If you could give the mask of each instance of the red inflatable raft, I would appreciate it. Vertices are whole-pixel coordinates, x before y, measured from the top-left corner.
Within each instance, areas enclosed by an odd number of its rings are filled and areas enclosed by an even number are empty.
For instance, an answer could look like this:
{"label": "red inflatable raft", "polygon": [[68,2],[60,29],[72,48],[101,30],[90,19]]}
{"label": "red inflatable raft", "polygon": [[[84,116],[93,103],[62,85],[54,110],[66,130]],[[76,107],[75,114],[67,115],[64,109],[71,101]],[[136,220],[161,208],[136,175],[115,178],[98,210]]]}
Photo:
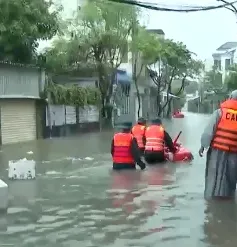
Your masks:
{"label": "red inflatable raft", "polygon": [[173,118],[184,118],[184,114],[180,112],[175,113],[173,114]]}
{"label": "red inflatable raft", "polygon": [[166,150],[166,156],[167,160],[168,160],[172,162],[186,162],[184,161],[188,162],[192,160],[193,160],[193,156],[191,152],[191,151],[184,147],[180,144],[177,143],[176,146],[177,150],[175,154],[173,155],[173,159],[171,160],[171,156],[169,150]]}
{"label": "red inflatable raft", "polygon": [[177,137],[174,141],[174,144],[177,150],[173,156],[171,161],[171,151],[170,153],[168,149],[166,149],[166,159],[172,162],[188,162],[192,160],[193,160],[193,156],[191,152],[191,151],[184,147],[179,143],[177,143],[177,141],[182,132],[180,131],[179,135]]}

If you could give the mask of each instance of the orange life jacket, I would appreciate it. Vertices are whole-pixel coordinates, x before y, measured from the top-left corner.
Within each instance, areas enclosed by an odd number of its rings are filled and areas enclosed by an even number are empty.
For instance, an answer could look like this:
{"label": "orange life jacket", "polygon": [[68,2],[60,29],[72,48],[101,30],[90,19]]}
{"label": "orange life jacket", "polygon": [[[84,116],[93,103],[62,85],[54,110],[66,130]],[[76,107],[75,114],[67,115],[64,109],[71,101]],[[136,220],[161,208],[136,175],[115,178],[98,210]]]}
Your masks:
{"label": "orange life jacket", "polygon": [[145,135],[146,141],[145,150],[148,151],[164,151],[164,128],[161,126],[156,125],[152,125],[146,129]]}
{"label": "orange life jacket", "polygon": [[221,116],[217,126],[216,131],[211,144],[211,147],[224,151],[231,152],[237,152],[237,101],[235,100],[229,99],[222,103],[220,107],[221,111]]}
{"label": "orange life jacket", "polygon": [[144,125],[136,124],[132,129],[132,133],[135,138],[136,138],[138,145],[139,148],[144,148],[143,138],[144,138],[146,127]]}
{"label": "orange life jacket", "polygon": [[113,161],[114,163],[123,164],[134,164],[135,162],[131,152],[131,145],[133,137],[134,136],[130,133],[118,133],[116,134],[115,134],[113,139],[114,141],[114,148]]}

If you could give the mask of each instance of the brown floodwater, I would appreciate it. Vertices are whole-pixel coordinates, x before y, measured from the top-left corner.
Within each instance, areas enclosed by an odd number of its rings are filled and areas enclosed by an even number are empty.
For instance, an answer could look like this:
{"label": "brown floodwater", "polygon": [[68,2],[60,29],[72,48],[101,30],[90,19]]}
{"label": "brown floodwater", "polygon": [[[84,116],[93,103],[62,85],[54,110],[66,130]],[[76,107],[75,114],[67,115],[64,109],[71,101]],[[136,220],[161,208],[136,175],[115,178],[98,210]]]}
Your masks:
{"label": "brown floodwater", "polygon": [[[174,119],[165,123],[168,130],[174,138],[181,129],[183,133],[180,139],[184,145],[192,150],[195,158],[192,164],[167,164],[163,167],[156,167],[142,171],[116,173],[111,171],[110,143],[112,136],[111,132],[86,134],[70,138],[61,138],[7,146],[3,146],[0,154],[1,170],[1,178],[9,184],[9,204],[8,213],[0,215],[0,246],[33,247],[64,247],[106,247],[139,247],[164,247],[183,246],[201,247],[218,246],[232,247],[237,246],[236,221],[237,208],[235,202],[216,202],[208,203],[203,199],[205,164],[205,158],[201,159],[197,154],[200,143],[200,136],[209,116],[187,113],[185,119]],[[34,159],[37,163],[37,179],[33,181],[8,181],[7,176],[8,161],[23,158]],[[27,154],[30,150],[34,154]]]}

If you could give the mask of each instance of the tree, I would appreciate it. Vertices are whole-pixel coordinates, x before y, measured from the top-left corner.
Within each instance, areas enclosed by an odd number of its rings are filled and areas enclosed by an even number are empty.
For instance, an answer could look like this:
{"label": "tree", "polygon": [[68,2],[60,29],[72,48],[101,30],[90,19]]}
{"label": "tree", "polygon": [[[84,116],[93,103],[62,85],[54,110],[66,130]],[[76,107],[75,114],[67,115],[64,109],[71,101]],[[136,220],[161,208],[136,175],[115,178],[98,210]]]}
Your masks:
{"label": "tree", "polygon": [[40,55],[43,59],[47,60],[43,64],[47,71],[47,72],[53,74],[51,75],[65,74],[85,76],[91,76],[95,75],[95,64],[90,63],[90,61],[85,62],[85,55],[86,51],[80,50],[80,45],[74,40],[69,40],[65,37],[61,37],[54,41],[52,47],[47,49]]}
{"label": "tree", "polygon": [[156,61],[156,57],[157,47],[159,44],[159,40],[154,34],[149,32],[144,28],[140,26],[136,23],[133,28],[133,33],[131,45],[131,51],[133,55],[132,63],[133,67],[133,81],[135,85],[137,94],[138,102],[138,110],[137,115],[139,119],[140,116],[141,102],[139,89],[138,84],[138,82],[141,76],[142,72],[146,72],[144,71],[147,70],[147,66],[148,66],[152,64]]}
{"label": "tree", "polygon": [[[180,106],[185,104],[186,101],[184,99],[185,95],[184,88],[189,85],[189,80],[188,82],[187,78],[192,80],[197,78],[200,75],[204,68],[204,63],[200,60],[196,60],[191,57],[191,58],[186,60],[186,64],[185,62],[182,68],[182,64],[178,72],[175,77],[176,78],[181,79],[181,85],[177,87],[177,86],[171,84],[170,91],[169,95],[172,95],[180,97]],[[171,110],[171,102],[173,99],[173,97],[168,97],[167,95],[167,100],[165,104],[168,105],[167,111],[166,114],[167,117],[170,116]],[[172,81],[169,82],[172,83]]]}
{"label": "tree", "polygon": [[174,95],[178,97],[174,97],[172,98],[174,110],[175,111],[182,108],[182,106],[183,108],[186,102],[186,94],[183,90],[179,92],[179,89],[173,89],[172,91],[172,95]]}
{"label": "tree", "polygon": [[[176,85],[172,85],[173,81],[181,80],[181,82],[178,86],[177,95],[181,93],[184,89],[187,76],[188,77],[192,77],[199,74],[203,67],[203,62],[199,61],[192,58],[192,54],[182,42],[175,42],[172,40],[165,39],[167,40],[161,40],[156,46],[156,63],[153,64],[153,70],[151,65],[150,68],[150,74],[154,82],[157,86],[158,102],[158,115],[160,116],[166,107],[167,105],[168,107],[166,115],[170,115],[170,105],[172,98],[172,88]],[[166,91],[167,95],[165,104],[162,107],[161,102],[160,95],[162,91]]]}
{"label": "tree", "polygon": [[185,88],[185,92],[188,94],[194,94],[197,90],[198,92],[199,87],[197,82],[195,81],[190,81],[186,87]]}
{"label": "tree", "polygon": [[[133,24],[136,21],[138,13],[136,7],[116,3],[101,1],[90,1],[85,5],[83,6],[80,12],[75,19],[71,22],[73,27],[71,43],[76,44],[80,50],[79,52],[84,51],[84,62],[89,62],[95,65],[95,69],[99,79],[99,87],[101,94],[102,117],[106,117],[106,106],[111,105],[111,97],[113,93],[113,85],[117,69],[122,62],[125,55],[127,55],[128,49],[128,40],[131,36]],[[78,49],[74,50],[74,54],[77,54]]]}
{"label": "tree", "polygon": [[54,6],[51,1],[41,0],[0,0],[0,30],[1,34],[0,39],[0,60],[15,62],[28,63],[33,61],[36,57],[36,49],[37,49],[39,40],[47,40],[52,38],[57,32],[59,28],[58,18],[59,8],[53,8]]}
{"label": "tree", "polygon": [[223,84],[222,83],[222,73],[218,71],[218,70],[214,65],[212,69],[212,70],[206,72],[205,75],[205,82],[204,84],[205,88],[210,90],[211,89],[218,89],[222,88]]}
{"label": "tree", "polygon": [[225,85],[228,91],[236,90],[237,88],[237,64],[234,64],[231,68],[230,66],[229,73],[226,78],[225,81]]}

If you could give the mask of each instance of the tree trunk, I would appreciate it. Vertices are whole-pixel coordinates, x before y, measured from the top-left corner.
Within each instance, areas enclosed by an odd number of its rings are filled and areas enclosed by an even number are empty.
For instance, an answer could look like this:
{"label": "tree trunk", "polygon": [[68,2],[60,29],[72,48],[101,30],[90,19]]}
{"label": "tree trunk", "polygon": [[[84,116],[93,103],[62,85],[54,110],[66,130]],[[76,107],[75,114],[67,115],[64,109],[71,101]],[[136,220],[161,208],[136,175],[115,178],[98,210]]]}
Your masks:
{"label": "tree trunk", "polygon": [[157,108],[158,112],[158,115],[157,113],[158,117],[161,117],[162,112],[161,101],[161,97],[160,93],[161,95],[160,88],[160,84],[159,86],[160,82],[158,85],[157,96],[157,106],[158,110]]}
{"label": "tree trunk", "polygon": [[170,98],[167,105],[166,117],[169,118],[171,117],[171,113],[172,107],[171,108],[172,104],[172,98]]}
{"label": "tree trunk", "polygon": [[138,101],[138,107],[137,116],[139,119],[140,115],[141,103],[141,99],[138,85],[137,84],[137,80],[134,81],[136,90],[136,94]]}

